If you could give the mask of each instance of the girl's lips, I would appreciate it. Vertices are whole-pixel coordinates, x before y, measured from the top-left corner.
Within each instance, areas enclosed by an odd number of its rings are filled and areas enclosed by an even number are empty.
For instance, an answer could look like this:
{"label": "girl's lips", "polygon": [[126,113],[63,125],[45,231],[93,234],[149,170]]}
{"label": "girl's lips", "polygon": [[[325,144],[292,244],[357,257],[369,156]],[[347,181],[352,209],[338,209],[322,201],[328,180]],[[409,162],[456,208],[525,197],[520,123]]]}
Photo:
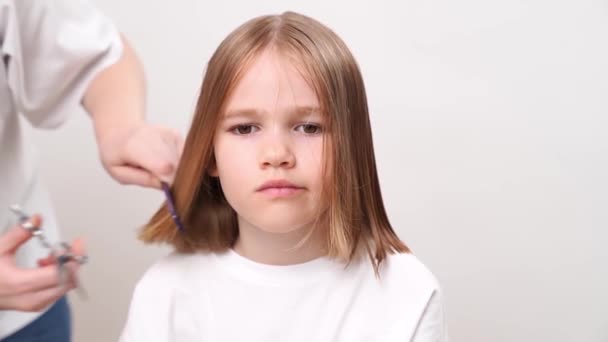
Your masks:
{"label": "girl's lips", "polygon": [[293,183],[286,180],[280,179],[277,180],[271,180],[264,183],[259,187],[258,187],[257,191],[263,191],[267,189],[273,189],[271,188],[278,189],[288,188],[297,189],[301,189],[303,188]]}
{"label": "girl's lips", "polygon": [[278,179],[280,180],[274,180],[268,181],[261,185],[256,191],[262,193],[271,197],[286,197],[294,195],[304,190],[304,188],[286,180]]}
{"label": "girl's lips", "polygon": [[260,192],[264,194],[268,195],[272,197],[285,197],[293,195],[298,193],[303,190],[303,188],[287,187],[269,187],[259,191]]}

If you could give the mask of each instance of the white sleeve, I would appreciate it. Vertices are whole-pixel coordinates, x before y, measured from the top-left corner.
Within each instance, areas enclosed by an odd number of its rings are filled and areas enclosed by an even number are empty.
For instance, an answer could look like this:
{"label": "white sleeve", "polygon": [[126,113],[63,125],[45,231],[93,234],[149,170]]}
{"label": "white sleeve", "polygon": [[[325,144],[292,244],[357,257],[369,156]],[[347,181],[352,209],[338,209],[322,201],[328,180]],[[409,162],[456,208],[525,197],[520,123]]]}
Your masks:
{"label": "white sleeve", "polygon": [[161,263],[157,263],[149,269],[136,286],[134,292],[130,306],[127,320],[120,338],[120,342],[171,342],[169,338],[169,318],[172,305],[172,295],[174,284],[174,278],[170,269],[168,269]]}
{"label": "white sleeve", "polygon": [[30,122],[37,127],[50,128],[55,127],[64,122],[71,113],[78,109],[90,82],[100,71],[114,63],[121,57],[123,47],[120,35],[112,22],[100,12],[87,0],[54,0],[50,1],[30,0],[15,0],[9,2],[8,18],[5,18],[4,37],[2,51],[8,58],[8,82],[11,89],[16,110],[27,117]]}
{"label": "white sleeve", "polygon": [[448,342],[447,326],[445,320],[443,305],[439,290],[436,290],[431,296],[415,332],[412,342]]}

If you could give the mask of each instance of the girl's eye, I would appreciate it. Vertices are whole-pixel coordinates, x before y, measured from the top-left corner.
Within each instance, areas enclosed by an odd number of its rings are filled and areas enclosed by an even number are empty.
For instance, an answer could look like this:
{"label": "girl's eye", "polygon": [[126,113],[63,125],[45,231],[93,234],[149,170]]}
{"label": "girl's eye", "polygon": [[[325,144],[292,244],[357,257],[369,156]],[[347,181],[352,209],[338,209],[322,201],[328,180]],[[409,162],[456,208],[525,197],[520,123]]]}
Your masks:
{"label": "girl's eye", "polygon": [[302,124],[296,127],[296,130],[303,133],[308,134],[318,134],[322,132],[322,129],[320,125],[311,123],[306,123],[308,124]]}
{"label": "girl's eye", "polygon": [[254,133],[256,131],[256,127],[252,125],[239,125],[231,129],[232,132],[238,135],[246,135]]}

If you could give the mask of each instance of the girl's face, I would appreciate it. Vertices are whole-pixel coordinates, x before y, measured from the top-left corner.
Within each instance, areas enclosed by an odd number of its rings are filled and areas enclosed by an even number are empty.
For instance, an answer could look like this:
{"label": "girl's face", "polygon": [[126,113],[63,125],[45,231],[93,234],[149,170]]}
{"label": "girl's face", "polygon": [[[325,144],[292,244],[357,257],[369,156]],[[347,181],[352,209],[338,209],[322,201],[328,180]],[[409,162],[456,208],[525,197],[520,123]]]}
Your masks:
{"label": "girl's face", "polygon": [[321,202],[323,155],[323,143],[325,136],[324,117],[319,108],[319,102],[313,90],[290,61],[271,49],[261,53],[245,71],[228,101],[216,132],[214,143],[215,164],[210,174],[219,178],[224,195],[237,214],[241,230],[244,225],[273,233],[284,233],[311,226],[318,216]]}

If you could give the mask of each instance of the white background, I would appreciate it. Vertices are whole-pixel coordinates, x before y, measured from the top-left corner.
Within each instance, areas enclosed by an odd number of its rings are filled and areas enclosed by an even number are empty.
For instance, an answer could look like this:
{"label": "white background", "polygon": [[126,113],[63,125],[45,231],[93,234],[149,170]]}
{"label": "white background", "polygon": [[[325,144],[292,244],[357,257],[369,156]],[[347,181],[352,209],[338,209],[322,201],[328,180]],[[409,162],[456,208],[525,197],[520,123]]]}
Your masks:
{"label": "white background", "polygon": [[[349,44],[361,67],[368,91],[381,184],[389,216],[402,238],[438,277],[445,291],[451,341],[608,341],[608,110],[608,3],[604,1],[380,1],[208,1],[96,0],[100,8],[115,21],[137,49],[145,65],[149,82],[149,121],[177,128],[186,133],[206,62],[221,40],[233,29],[246,20],[258,15],[293,10],[310,15],[334,29]],[[86,302],[73,295],[76,341],[116,341],[125,319],[133,286],[147,266],[169,249],[145,246],[135,239],[136,227],[144,223],[163,200],[160,192],[116,185],[103,171],[98,160],[90,121],[80,112],[58,131],[36,133],[35,138],[41,150],[43,175],[49,187],[65,237],[85,236],[92,260],[84,272],[84,281],[91,297]]]}

